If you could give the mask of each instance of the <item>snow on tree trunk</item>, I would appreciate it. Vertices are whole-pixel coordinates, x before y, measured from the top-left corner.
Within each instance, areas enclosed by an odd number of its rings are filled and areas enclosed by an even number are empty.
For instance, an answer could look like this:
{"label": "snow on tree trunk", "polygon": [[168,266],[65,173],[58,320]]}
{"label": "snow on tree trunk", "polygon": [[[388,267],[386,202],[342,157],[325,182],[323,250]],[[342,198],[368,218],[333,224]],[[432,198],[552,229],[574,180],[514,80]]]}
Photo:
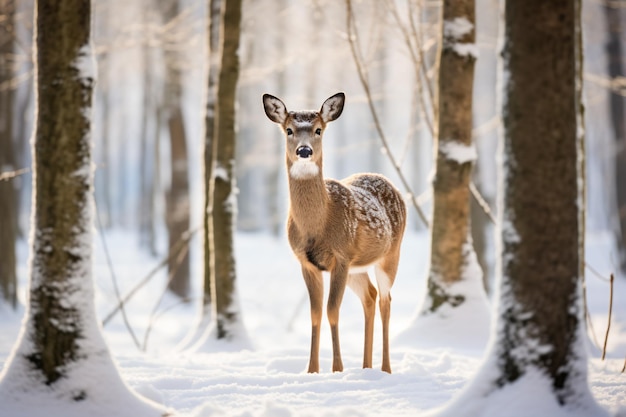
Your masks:
{"label": "snow on tree trunk", "polygon": [[438,95],[439,111],[436,168],[433,185],[433,217],[431,233],[431,256],[427,282],[428,288],[419,315],[400,339],[415,339],[419,344],[438,345],[448,345],[455,340],[464,340],[466,347],[485,347],[490,322],[488,305],[482,281],[482,272],[477,261],[471,238],[470,217],[470,189],[471,171],[477,155],[472,139],[472,97],[475,60],[477,56],[475,40],[475,13],[473,0],[447,0],[443,2],[442,49],[440,58]]}
{"label": "snow on tree trunk", "polygon": [[209,193],[210,222],[208,227],[209,261],[211,280],[211,324],[203,336],[190,350],[213,350],[216,342],[230,342],[221,346],[230,349],[249,348],[250,344],[243,323],[236,290],[236,269],[234,245],[235,220],[237,207],[235,165],[236,128],[235,124],[236,106],[236,90],[239,73],[239,63],[237,52],[239,47],[241,14],[241,0],[221,0],[221,18],[220,63],[214,121],[212,178]]}
{"label": "snow on tree trunk", "polygon": [[33,214],[31,227],[30,294],[26,319],[15,347],[0,378],[0,402],[3,411],[10,408],[12,416],[86,415],[95,416],[156,416],[165,414],[163,409],[135,395],[122,381],[106,347],[95,314],[92,273],[92,253],[93,169],[91,159],[91,109],[95,65],[90,44],[91,5],[89,0],[39,0],[36,5],[36,47],[37,118],[33,146]]}
{"label": "snow on tree trunk", "polygon": [[581,294],[582,268],[583,203],[582,156],[581,138],[583,134],[580,95],[581,85],[580,11],[580,1],[558,1],[527,0],[506,3],[503,54],[503,145],[500,222],[499,299],[497,323],[487,359],[475,379],[440,415],[445,416],[494,416],[529,415],[559,417],[564,416],[607,416],[592,399],[587,383],[587,362],[583,344],[584,334],[584,314]]}

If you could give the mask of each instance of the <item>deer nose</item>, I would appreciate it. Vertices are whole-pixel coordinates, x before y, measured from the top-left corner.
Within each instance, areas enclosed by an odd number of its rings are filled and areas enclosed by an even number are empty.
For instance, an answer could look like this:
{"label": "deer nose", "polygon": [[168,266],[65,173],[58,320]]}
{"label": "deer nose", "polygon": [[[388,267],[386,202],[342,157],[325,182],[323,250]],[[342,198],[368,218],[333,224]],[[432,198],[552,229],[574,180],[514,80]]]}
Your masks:
{"label": "deer nose", "polygon": [[308,146],[299,146],[296,151],[296,155],[300,157],[305,159],[310,157],[313,153],[313,150]]}

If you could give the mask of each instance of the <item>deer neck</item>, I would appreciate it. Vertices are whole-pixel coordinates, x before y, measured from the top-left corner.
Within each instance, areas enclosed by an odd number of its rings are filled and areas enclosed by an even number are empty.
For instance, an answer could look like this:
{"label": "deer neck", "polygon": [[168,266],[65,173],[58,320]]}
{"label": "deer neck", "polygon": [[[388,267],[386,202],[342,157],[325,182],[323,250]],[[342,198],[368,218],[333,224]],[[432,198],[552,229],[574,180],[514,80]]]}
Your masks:
{"label": "deer neck", "polygon": [[310,175],[299,175],[292,170],[293,165],[289,162],[288,165],[290,200],[290,216],[302,232],[309,235],[315,235],[323,229],[327,215],[329,200],[328,194],[323,176],[321,163],[317,164],[317,172],[313,174],[309,172]]}

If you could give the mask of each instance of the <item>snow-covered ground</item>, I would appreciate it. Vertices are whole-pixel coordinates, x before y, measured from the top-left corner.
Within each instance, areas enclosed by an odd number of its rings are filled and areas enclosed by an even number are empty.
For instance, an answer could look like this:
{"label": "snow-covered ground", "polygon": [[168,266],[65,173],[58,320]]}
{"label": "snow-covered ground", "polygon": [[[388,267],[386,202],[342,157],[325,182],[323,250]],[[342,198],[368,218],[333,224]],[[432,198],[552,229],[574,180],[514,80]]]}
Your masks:
{"label": "snow-covered ground", "polygon": [[[409,327],[422,299],[429,250],[427,234],[411,232],[405,238],[398,276],[392,291],[391,354],[393,375],[380,372],[381,348],[380,321],[376,322],[374,369],[361,370],[363,334],[362,308],[356,296],[347,290],[341,310],[340,331],[345,372],[331,374],[331,345],[328,325],[322,328],[320,374],[307,375],[310,329],[308,300],[297,262],[292,256],[284,237],[277,238],[263,234],[238,234],[236,238],[239,298],[248,335],[254,344],[254,349],[240,350],[235,347],[216,346],[215,352],[190,354],[178,351],[177,346],[194,327],[198,314],[198,300],[183,305],[167,294],[155,314],[151,316],[166,284],[163,270],[128,303],[127,313],[140,344],[144,344],[147,327],[152,322],[145,353],[137,349],[119,314],[104,329],[104,334],[123,377],[138,393],[170,408],[179,415],[201,417],[209,416],[274,417],[308,416],[414,416],[443,405],[463,387],[480,365],[485,341],[472,339],[471,322],[467,331],[448,338],[449,346],[433,347],[427,334],[408,335],[402,331]],[[621,372],[626,354],[626,277],[615,277],[614,308],[606,360],[602,362],[590,336],[589,380],[594,397],[613,415],[626,417],[626,374]],[[122,295],[144,278],[159,261],[138,248],[136,235],[118,231],[105,235]],[[116,299],[100,236],[94,237],[97,310],[102,318],[114,308]],[[588,272],[588,303],[598,341],[602,345],[608,317],[609,284]],[[600,234],[588,236],[587,263],[606,277],[613,271],[610,236]],[[17,335],[21,314],[0,312],[0,366],[4,364]],[[20,274],[23,291],[27,274],[27,245],[20,246]],[[522,412],[534,399],[530,389],[527,396],[521,395],[508,406]],[[0,416],[11,416],[10,411],[0,404]],[[193,263],[197,277],[200,270],[198,262]]]}

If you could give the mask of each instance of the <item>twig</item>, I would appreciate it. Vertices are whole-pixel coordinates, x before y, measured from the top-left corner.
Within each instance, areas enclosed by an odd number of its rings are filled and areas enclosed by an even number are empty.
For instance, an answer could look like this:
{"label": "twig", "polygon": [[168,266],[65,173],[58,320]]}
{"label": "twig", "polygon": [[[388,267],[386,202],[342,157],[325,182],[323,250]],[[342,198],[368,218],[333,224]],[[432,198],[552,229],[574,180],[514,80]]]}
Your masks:
{"label": "twig", "polygon": [[191,229],[182,234],[180,239],[173,245],[167,257],[166,257],[154,268],[149,272],[147,276],[140,281],[133,289],[131,289],[127,295],[123,297],[116,307],[103,319],[102,325],[104,326],[114,317],[124,304],[128,302],[136,293],[140,289],[152,279],[160,269],[167,265],[170,260],[177,256],[182,249],[187,246],[193,235],[203,227],[201,226],[192,230]]}
{"label": "twig", "polygon": [[115,273],[113,267],[110,255],[106,241],[104,235],[99,211],[96,204],[95,210],[96,212],[96,217],[98,225],[98,229],[108,266],[111,274],[111,278],[113,283],[114,291],[119,304],[123,319],[124,323],[132,338],[137,348],[140,349],[140,345],[138,340],[131,326],[129,321],[125,310],[124,305],[121,300],[121,297]]}
{"label": "twig", "polygon": [[585,262],[585,267],[595,276],[601,280],[605,282],[610,282],[610,279],[605,278],[602,274],[592,267],[589,263]]}
{"label": "twig", "polygon": [[25,168],[24,168],[12,171],[4,172],[0,173],[0,181],[6,181],[25,174],[31,171],[31,169],[27,167]]}
{"label": "twig", "polygon": [[624,365],[621,371],[621,373],[625,373],[626,371],[626,359],[625,357]]}
{"label": "twig", "polygon": [[586,279],[584,274],[582,274],[583,305],[585,314],[585,319],[592,336],[595,346],[600,350],[600,345],[598,341],[594,327],[592,322],[590,313],[588,308],[587,293]]}
{"label": "twig", "polygon": [[[414,48],[409,31],[402,21],[394,1],[388,0],[386,5],[392,13],[397,24],[400,28],[404,37],[405,43],[411,57],[415,71],[416,83],[421,104],[422,111],[422,115],[431,133],[434,134],[435,130],[434,121],[436,121],[436,117],[431,118],[427,111],[428,106],[424,98],[424,93],[421,80],[423,74],[425,79],[429,97],[431,104],[434,103],[434,95],[433,90],[428,80],[421,43],[414,26],[412,17],[410,16],[412,32],[416,45]],[[430,108],[435,113],[434,105]]]}
{"label": "twig", "polygon": [[493,224],[496,226],[497,222],[491,210],[489,205],[476,187],[474,183],[470,181],[469,187],[473,197],[479,205],[483,210]]}
{"label": "twig", "polygon": [[606,351],[609,334],[611,323],[612,310],[613,298],[613,292],[614,276],[615,275],[611,274],[610,279],[610,293],[609,308],[607,328],[603,347],[602,358],[600,359],[604,360],[606,355]]}
{"label": "twig", "polygon": [[[429,222],[421,209],[413,191],[402,171],[400,165],[392,153],[375,109],[372,96],[363,66],[363,60],[360,56],[359,49],[357,48],[355,38],[358,38],[358,32],[354,20],[351,0],[346,0],[347,12],[347,25],[348,39],[353,57],[361,83],[367,98],[368,104],[374,123],[375,127],[384,149],[406,190],[411,196],[411,200],[420,218],[427,227],[430,228]],[[411,52],[414,65],[424,65],[424,55],[420,53],[420,57],[416,57],[411,46],[410,36],[404,27],[394,5],[389,7],[396,18],[398,24],[402,28],[407,46]],[[493,224],[498,224],[488,204],[475,186],[472,181],[470,184],[470,190],[473,196]],[[436,139],[437,131],[435,124],[431,122],[427,115],[418,70],[417,73],[418,78],[416,81],[418,85],[419,95],[422,102],[422,115],[426,122],[432,137]],[[431,101],[433,105],[434,120],[437,121],[437,113],[435,101],[437,97],[431,97]],[[421,51],[421,47],[417,48]]]}
{"label": "twig", "polygon": [[357,68],[360,80],[368,100],[368,104],[370,109],[375,126],[384,148],[405,188],[411,195],[411,200],[420,218],[425,225],[430,229],[430,225],[425,215],[419,206],[416,200],[409,184],[400,167],[392,153],[380,123],[376,110],[375,110],[372,97],[367,80],[365,78],[365,72],[363,68],[362,63],[355,45],[354,36],[356,36],[356,28],[353,29],[353,16],[351,4],[351,0],[346,0],[347,12],[348,39],[353,57]]}

